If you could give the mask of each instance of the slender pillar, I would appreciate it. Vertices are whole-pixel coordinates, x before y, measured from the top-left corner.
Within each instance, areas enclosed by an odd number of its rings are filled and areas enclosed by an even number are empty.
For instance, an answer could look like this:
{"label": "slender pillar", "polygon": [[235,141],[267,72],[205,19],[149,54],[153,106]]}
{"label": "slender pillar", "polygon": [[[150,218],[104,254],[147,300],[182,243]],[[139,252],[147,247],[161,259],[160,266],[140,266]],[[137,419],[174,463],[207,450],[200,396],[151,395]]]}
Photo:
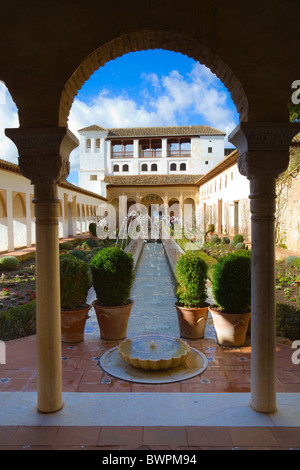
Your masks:
{"label": "slender pillar", "polygon": [[36,282],[37,304],[37,335],[38,389],[38,410],[44,412],[58,411],[62,406],[62,398],[61,394],[62,388],[61,349],[60,304],[59,252],[58,239],[59,202],[57,195],[57,184],[34,184],[35,196],[33,202],[35,206],[36,228]]}
{"label": "slender pillar", "polygon": [[238,165],[240,173],[246,176],[250,181],[251,239],[251,369],[251,407],[258,412],[269,413],[276,411],[276,324],[275,301],[275,221],[276,177],[287,168],[289,161],[289,146],[293,137],[299,130],[299,126],[282,123],[250,123],[246,122],[240,124],[228,138],[237,147],[239,154]]}
{"label": "slender pillar", "polygon": [[59,240],[58,225],[59,217],[59,201],[57,191],[57,184],[65,180],[69,172],[69,153],[78,145],[78,141],[66,128],[55,127],[51,128],[22,129],[6,129],[6,134],[17,146],[19,153],[19,166],[22,173],[25,177],[29,178],[34,186],[34,200],[36,223],[36,269],[37,327],[37,408],[39,412],[49,413],[57,411],[62,407],[61,332],[60,319]]}

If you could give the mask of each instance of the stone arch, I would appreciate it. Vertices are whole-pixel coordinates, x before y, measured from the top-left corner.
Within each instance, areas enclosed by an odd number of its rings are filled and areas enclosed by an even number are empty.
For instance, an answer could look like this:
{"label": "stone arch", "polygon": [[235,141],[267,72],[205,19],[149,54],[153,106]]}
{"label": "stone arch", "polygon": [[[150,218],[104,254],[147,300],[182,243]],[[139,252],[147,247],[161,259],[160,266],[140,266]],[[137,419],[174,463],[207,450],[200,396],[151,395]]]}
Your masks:
{"label": "stone arch", "polygon": [[195,199],[191,196],[186,196],[188,197],[184,198],[183,205],[183,213],[184,221],[185,225],[189,227],[190,228],[194,227],[196,224],[196,219],[195,221],[196,213],[196,204]]}
{"label": "stone arch", "polygon": [[8,248],[8,223],[7,217],[6,196],[6,191],[0,189],[0,251],[6,251]]}
{"label": "stone arch", "polygon": [[24,200],[24,196],[20,193],[16,193],[14,196],[13,201],[13,217],[18,219],[25,218],[26,216],[26,205]]}
{"label": "stone arch", "polygon": [[77,92],[96,70],[105,65],[108,61],[113,60],[127,53],[145,50],[162,49],[181,53],[208,67],[223,83],[230,93],[233,101],[240,116],[240,121],[248,121],[248,100],[242,85],[239,79],[225,62],[219,56],[206,46],[198,42],[187,35],[177,33],[169,31],[153,30],[143,30],[125,34],[107,42],[89,54],[81,63],[74,72],[65,85],[62,92],[59,109],[59,126],[66,126],[71,107]]}
{"label": "stone arch", "polygon": [[25,194],[17,192],[13,192],[13,220],[14,242],[14,247],[16,248],[26,246],[27,242],[27,236],[26,215],[26,211]]}
{"label": "stone arch", "polygon": [[0,191],[0,219],[5,218],[7,217],[7,213],[6,202],[3,196]]}

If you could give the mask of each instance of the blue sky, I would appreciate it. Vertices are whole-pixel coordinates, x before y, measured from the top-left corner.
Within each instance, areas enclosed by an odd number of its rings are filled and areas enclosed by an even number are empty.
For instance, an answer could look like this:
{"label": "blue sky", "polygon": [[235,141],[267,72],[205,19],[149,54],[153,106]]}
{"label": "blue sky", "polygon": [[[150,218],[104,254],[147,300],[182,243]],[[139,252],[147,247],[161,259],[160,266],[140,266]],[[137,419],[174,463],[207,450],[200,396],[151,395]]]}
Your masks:
{"label": "blue sky", "polygon": [[[76,136],[79,129],[94,124],[107,128],[120,127],[136,127],[179,125],[209,125],[217,128],[229,134],[238,123],[238,115],[229,93],[219,79],[204,66],[181,54],[167,51],[156,50],[130,53],[107,63],[93,74],[76,96],[69,117],[69,128]],[[17,163],[16,147],[4,135],[4,127],[18,127],[17,111],[7,89],[5,99],[0,101],[0,158]],[[74,184],[78,184],[79,152],[77,148],[70,154],[71,171],[68,180]],[[232,146],[225,141],[225,146]]]}

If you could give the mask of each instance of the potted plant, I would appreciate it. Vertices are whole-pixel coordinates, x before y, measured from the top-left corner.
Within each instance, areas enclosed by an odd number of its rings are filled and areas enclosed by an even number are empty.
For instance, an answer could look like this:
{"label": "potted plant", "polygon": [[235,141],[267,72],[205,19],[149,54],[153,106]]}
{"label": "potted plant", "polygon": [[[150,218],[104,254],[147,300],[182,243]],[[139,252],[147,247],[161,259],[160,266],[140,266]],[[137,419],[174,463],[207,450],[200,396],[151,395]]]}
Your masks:
{"label": "potted plant", "polygon": [[175,303],[181,336],[188,339],[199,339],[204,337],[209,304],[204,301],[207,299],[207,265],[203,259],[196,255],[191,253],[186,253],[179,258],[175,268],[175,274],[177,282],[177,286],[176,295],[178,300]]}
{"label": "potted plant", "polygon": [[87,263],[71,255],[61,255],[60,260],[60,285],[61,307],[61,333],[63,342],[80,342],[84,340],[84,332],[86,321],[89,318],[88,313],[91,307],[86,301],[89,290],[92,284],[92,279],[90,269]]}
{"label": "potted plant", "polygon": [[214,270],[212,281],[212,291],[216,306],[210,306],[210,310],[213,320],[218,344],[225,346],[239,346],[244,344],[251,315],[251,256],[249,251],[233,252],[219,258]]}
{"label": "potted plant", "polygon": [[91,267],[94,287],[96,295],[96,300],[91,304],[94,306],[99,326],[101,338],[109,340],[117,340],[126,337],[127,327],[129,318],[134,301],[129,299],[131,290],[135,276],[134,273],[134,260],[132,254],[126,253],[122,248],[114,247],[104,248],[95,255],[91,262]]}

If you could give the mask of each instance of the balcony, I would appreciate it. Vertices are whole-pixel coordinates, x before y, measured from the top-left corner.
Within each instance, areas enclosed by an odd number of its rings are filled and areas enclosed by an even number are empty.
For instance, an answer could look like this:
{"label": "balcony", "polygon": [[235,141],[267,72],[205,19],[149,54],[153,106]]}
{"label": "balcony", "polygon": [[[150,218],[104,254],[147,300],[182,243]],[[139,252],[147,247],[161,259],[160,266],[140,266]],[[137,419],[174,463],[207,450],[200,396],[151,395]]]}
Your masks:
{"label": "balcony", "polygon": [[152,149],[140,150],[139,153],[139,158],[158,158],[162,157],[162,150],[161,148],[159,149]]}
{"label": "balcony", "polygon": [[111,155],[111,158],[114,159],[133,158],[134,154],[133,151],[113,151]]}
{"label": "balcony", "polygon": [[191,150],[189,149],[176,149],[172,150],[168,150],[167,157],[191,157]]}

